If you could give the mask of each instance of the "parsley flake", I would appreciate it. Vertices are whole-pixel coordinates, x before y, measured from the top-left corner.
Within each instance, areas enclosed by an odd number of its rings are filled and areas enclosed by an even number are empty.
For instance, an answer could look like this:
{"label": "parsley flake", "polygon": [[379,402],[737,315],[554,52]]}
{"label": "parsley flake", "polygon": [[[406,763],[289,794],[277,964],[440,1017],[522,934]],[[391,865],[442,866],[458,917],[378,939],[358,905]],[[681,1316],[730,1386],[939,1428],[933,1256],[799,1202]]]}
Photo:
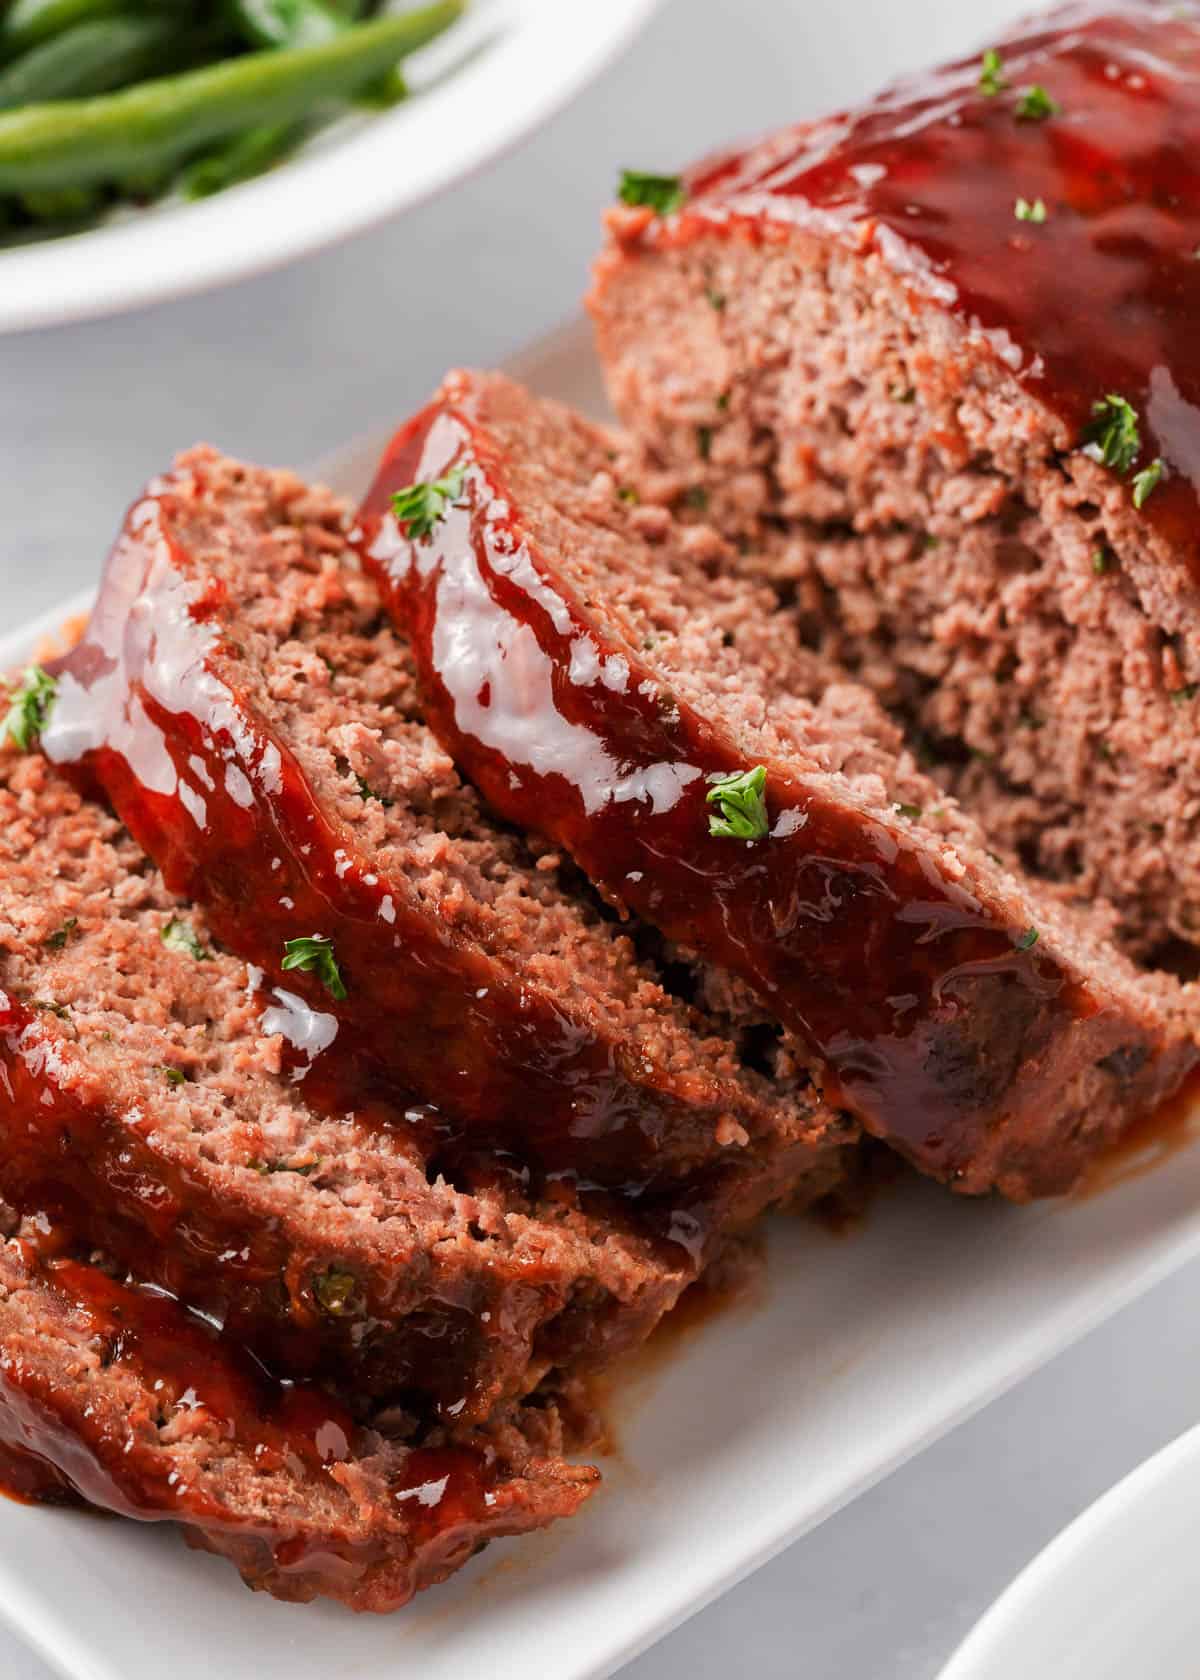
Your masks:
{"label": "parsley flake", "polygon": [[770,831],[765,793],[766,766],[758,765],[750,770],[717,777],[706,795],[706,802],[719,808],[709,816],[709,834],[714,837],[751,841],[765,837]]}
{"label": "parsley flake", "polygon": [[1040,936],[1040,930],[1032,926],[1025,929],[1014,945],[1018,951],[1026,951],[1032,948],[1037,943]]}
{"label": "parsley flake", "polygon": [[1092,570],[1097,575],[1104,575],[1111,569],[1114,563],[1114,556],[1108,548],[1103,546],[1093,551],[1092,558]]}
{"label": "parsley flake", "polygon": [[158,1070],[169,1085],[178,1087],[186,1083],[186,1075],[179,1067],[163,1065]]}
{"label": "parsley flake", "polygon": [[351,1309],[351,1303],[357,1287],[357,1281],[353,1274],[332,1265],[324,1272],[312,1278],[313,1294],[321,1311],[330,1316],[337,1317],[346,1316]]}
{"label": "parsley flake", "polygon": [[1137,473],[1133,480],[1132,500],[1135,507],[1140,510],[1148,498],[1158,486],[1164,477],[1165,465],[1161,458],[1157,458],[1146,467]]}
{"label": "parsley flake", "polygon": [[192,956],[197,961],[211,960],[211,955],[204,947],[191,924],[182,917],[172,916],[162,928],[160,934],[161,941],[169,949]]}
{"label": "parsley flake", "polygon": [[391,808],[394,804],[394,800],[387,796],[376,792],[362,776],[355,773],[355,779],[359,795],[364,801],[373,800],[379,803],[386,808]]}
{"label": "parsley flake", "polygon": [[626,169],[621,172],[619,194],[621,201],[628,206],[650,208],[657,216],[667,216],[680,209],[686,200],[686,191],[681,177],[641,172]]}
{"label": "parsley flake", "polygon": [[916,821],[922,817],[922,807],[910,803],[894,802],[893,809],[901,815],[911,820]]}
{"label": "parsley flake", "polygon": [[329,994],[337,1001],[345,1000],[348,993],[337,962],[332,942],[325,936],[316,935],[286,941],[284,947],[285,955],[281,966],[284,972],[300,971],[314,973]]}
{"label": "parsley flake", "polygon": [[996,48],[986,49],[982,56],[980,74],[978,82],[979,91],[986,97],[993,97],[1008,87],[1008,82],[1003,73],[1003,60]]}
{"label": "parsley flake", "polygon": [[1022,91],[1014,108],[1016,119],[1021,122],[1041,122],[1061,113],[1061,106],[1040,84],[1034,84]]}
{"label": "parsley flake", "polygon": [[20,684],[9,692],[10,708],[0,728],[0,744],[6,738],[10,739],[20,751],[29,751],[44,727],[58,690],[57,682],[39,665],[31,665],[24,673]]}
{"label": "parsley flake", "polygon": [[1141,441],[1136,412],[1128,401],[1119,395],[1111,393],[1093,403],[1093,418],[1084,432],[1084,453],[1100,464],[1113,468],[1124,475],[1131,468],[1140,450]]}
{"label": "parsley flake", "polygon": [[464,468],[455,468],[441,478],[415,483],[394,493],[391,500],[392,511],[396,519],[405,525],[410,541],[426,540],[445,516],[448,508],[460,499],[465,477]]}
{"label": "parsley flake", "polygon": [[1200,684],[1190,683],[1178,689],[1170,691],[1170,698],[1174,704],[1181,705],[1195,698],[1200,689]]}
{"label": "parsley flake", "polygon": [[43,942],[46,948],[57,951],[64,949],[70,939],[78,929],[78,917],[68,917],[60,928],[46,938]]}
{"label": "parsley flake", "polygon": [[711,286],[706,286],[705,291],[705,296],[708,303],[715,311],[720,312],[725,309],[727,300],[726,295]]}
{"label": "parsley flake", "polygon": [[1040,198],[1031,201],[1019,196],[1015,202],[1014,213],[1016,220],[1038,224],[1046,223],[1047,218],[1047,208],[1044,201]]}

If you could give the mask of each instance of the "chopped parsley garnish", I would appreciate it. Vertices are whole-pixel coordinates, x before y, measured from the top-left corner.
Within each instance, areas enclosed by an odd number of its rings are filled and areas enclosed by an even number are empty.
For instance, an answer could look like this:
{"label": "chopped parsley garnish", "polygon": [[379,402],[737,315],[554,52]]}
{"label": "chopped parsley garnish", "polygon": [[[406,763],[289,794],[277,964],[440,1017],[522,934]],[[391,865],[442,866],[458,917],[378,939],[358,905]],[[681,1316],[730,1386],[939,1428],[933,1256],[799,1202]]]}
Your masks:
{"label": "chopped parsley garnish", "polygon": [[617,495],[618,499],[630,505],[637,505],[640,501],[640,496],[638,492],[635,488],[628,486],[622,486],[617,489]]}
{"label": "chopped parsley garnish", "polygon": [[326,1271],[312,1279],[313,1294],[321,1311],[331,1317],[345,1316],[351,1309],[351,1303],[357,1287],[357,1281],[353,1274],[332,1265]]}
{"label": "chopped parsley garnish", "polygon": [[715,405],[719,412],[727,412],[729,408],[730,398],[730,393],[727,389],[726,391],[719,393],[715,400]]}
{"label": "chopped parsley garnish", "polygon": [[890,395],[895,402],[906,405],[912,405],[916,399],[916,391],[914,387],[897,384],[891,388]]}
{"label": "chopped parsley garnish", "polygon": [[1030,949],[1037,943],[1040,936],[1039,930],[1035,927],[1027,927],[1017,940],[1015,948],[1020,951],[1026,951]]}
{"label": "chopped parsley garnish", "polygon": [[1015,202],[1014,211],[1015,218],[1020,221],[1041,224],[1047,220],[1047,208],[1044,201],[1040,198],[1031,201],[1019,196]]}
{"label": "chopped parsley garnish", "polygon": [[197,961],[210,960],[210,953],[205,949],[191,924],[182,917],[172,916],[163,927],[160,934],[161,941],[169,949],[192,956]]}
{"label": "chopped parsley garnish", "polygon": [[394,493],[391,499],[392,511],[397,520],[405,524],[408,537],[414,541],[427,539],[449,509],[461,497],[465,476],[463,468],[455,468],[441,478],[418,482]]}
{"label": "chopped parsley garnish", "polygon": [[180,1086],[186,1083],[186,1075],[182,1070],[174,1066],[164,1065],[158,1070],[163,1076],[167,1083],[173,1086]]}
{"label": "chopped parsley garnish", "polygon": [[1130,403],[1119,395],[1111,393],[1093,403],[1093,419],[1084,431],[1084,451],[1090,458],[1123,474],[1128,472],[1134,463],[1141,446],[1137,415]]}
{"label": "chopped parsley garnish", "polygon": [[376,801],[386,808],[390,808],[395,804],[392,799],[375,791],[362,776],[355,773],[355,779],[360,797],[365,801],[370,800]]}
{"label": "chopped parsley garnish", "polygon": [[892,809],[913,821],[919,820],[922,815],[922,807],[907,803],[895,802]]}
{"label": "chopped parsley garnish", "polygon": [[68,1006],[48,1000],[35,999],[31,1001],[30,1007],[40,1012],[50,1013],[60,1019],[70,1019],[70,1010]]}
{"label": "chopped parsley garnish", "polygon": [[45,725],[58,688],[57,681],[38,665],[32,665],[26,669],[18,687],[9,691],[10,707],[0,729],[0,743],[7,737],[22,751],[29,751]]}
{"label": "chopped parsley garnish", "polygon": [[1135,507],[1140,510],[1146,501],[1162,480],[1165,472],[1165,465],[1161,458],[1157,458],[1146,467],[1137,473],[1133,480],[1132,500]]}
{"label": "chopped parsley garnish", "polygon": [[66,919],[60,928],[46,938],[44,942],[45,947],[52,950],[63,950],[78,927],[78,919],[74,916]]}
{"label": "chopped parsley garnish", "polygon": [[710,458],[713,429],[708,426],[698,426],[697,431],[697,445],[699,453],[702,459],[706,460]]}
{"label": "chopped parsley garnish", "polygon": [[996,96],[1009,86],[1003,72],[1003,61],[999,52],[994,48],[985,50],[982,56],[980,76],[978,82],[979,91],[987,97]]}
{"label": "chopped parsley garnish", "polygon": [[1190,683],[1180,688],[1170,692],[1170,697],[1173,703],[1181,705],[1195,698],[1200,689],[1200,684]]}
{"label": "chopped parsley garnish", "polygon": [[1092,571],[1098,575],[1104,575],[1111,569],[1114,563],[1114,557],[1111,551],[1106,547],[1101,547],[1093,551],[1092,558]]}
{"label": "chopped parsley garnish", "polygon": [[1026,122],[1040,122],[1061,113],[1061,106],[1040,84],[1034,84],[1022,91],[1014,107],[1016,120]]}
{"label": "chopped parsley garnish", "polygon": [[764,838],[770,830],[765,792],[766,767],[759,765],[748,771],[718,777],[708,791],[705,802],[719,808],[708,817],[710,836],[750,841]]}
{"label": "chopped parsley garnish", "polygon": [[333,998],[339,1001],[346,999],[348,993],[340,972],[331,941],[326,936],[316,935],[286,941],[284,947],[285,955],[281,966],[284,972],[300,971],[313,973]]}
{"label": "chopped parsley garnish", "polygon": [[726,295],[708,285],[705,289],[705,297],[712,308],[720,313],[725,309],[727,300]]}
{"label": "chopped parsley garnish", "polygon": [[621,172],[619,195],[622,202],[628,206],[649,208],[660,216],[666,216],[681,208],[686,199],[686,191],[681,177],[640,172],[626,169]]}

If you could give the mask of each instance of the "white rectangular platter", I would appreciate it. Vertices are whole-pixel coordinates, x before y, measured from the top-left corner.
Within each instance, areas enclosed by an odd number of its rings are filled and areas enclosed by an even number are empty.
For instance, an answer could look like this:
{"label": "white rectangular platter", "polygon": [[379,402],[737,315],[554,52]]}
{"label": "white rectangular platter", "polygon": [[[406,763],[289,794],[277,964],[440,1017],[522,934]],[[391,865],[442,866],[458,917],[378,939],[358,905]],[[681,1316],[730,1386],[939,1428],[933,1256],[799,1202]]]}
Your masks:
{"label": "white rectangular platter", "polygon": [[[529,1680],[599,1680],[923,1447],[1200,1252],[1200,1148],[1189,1146],[1161,1165],[1090,1199],[1023,1209],[961,1202],[931,1185],[904,1184],[880,1200],[859,1232],[839,1238],[799,1221],[779,1220],[771,1232],[767,1285],[756,1300],[722,1315],[682,1343],[618,1410],[620,1458],[606,1465],[606,1487],[578,1519],[547,1535],[494,1547],[454,1581],[390,1620],[356,1619],[328,1606],[297,1610],[245,1592],[228,1566],[187,1551],[170,1532],[0,1503],[0,1615],[69,1680],[208,1680],[214,1675],[272,1680]],[[515,369],[537,388],[594,408],[599,400],[586,335],[578,326],[548,340]],[[382,439],[348,449],[325,473],[350,493],[359,489]],[[21,662],[50,624],[0,639],[0,670]]]}

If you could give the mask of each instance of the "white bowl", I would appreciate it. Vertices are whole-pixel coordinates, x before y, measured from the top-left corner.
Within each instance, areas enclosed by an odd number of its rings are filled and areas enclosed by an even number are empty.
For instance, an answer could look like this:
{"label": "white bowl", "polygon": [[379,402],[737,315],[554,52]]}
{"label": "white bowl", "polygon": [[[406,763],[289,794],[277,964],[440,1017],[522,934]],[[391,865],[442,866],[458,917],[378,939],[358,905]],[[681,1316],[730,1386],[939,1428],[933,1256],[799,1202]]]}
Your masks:
{"label": "white bowl", "polygon": [[1145,1462],[1071,1523],[1018,1577],[982,1619],[943,1672],[940,1680],[1130,1680],[1137,1675],[1162,1680],[1191,1680],[1200,1670],[1200,1594],[1196,1589],[1197,1512],[1200,1508],[1200,1430],[1197,1426]]}
{"label": "white bowl", "polygon": [[448,34],[408,62],[413,98],[391,111],[349,118],[318,135],[299,156],[259,179],[197,204],[170,203],[133,213],[93,230],[0,251],[0,332],[48,326],[124,311],[249,276],[322,248],[444,190],[534,130],[598,75],[652,13],[661,0],[475,0],[469,15]]}

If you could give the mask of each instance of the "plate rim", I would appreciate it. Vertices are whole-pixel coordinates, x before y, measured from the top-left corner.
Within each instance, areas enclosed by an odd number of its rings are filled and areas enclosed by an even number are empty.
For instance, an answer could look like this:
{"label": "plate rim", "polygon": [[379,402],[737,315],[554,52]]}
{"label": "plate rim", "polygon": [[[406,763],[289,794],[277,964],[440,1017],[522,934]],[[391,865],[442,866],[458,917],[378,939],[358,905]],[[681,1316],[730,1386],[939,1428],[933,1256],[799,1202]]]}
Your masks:
{"label": "plate rim", "polygon": [[938,1676],[938,1680],[978,1680],[978,1675],[997,1671],[997,1659],[1007,1659],[1013,1632],[1018,1632],[1065,1573],[1071,1573],[1083,1557],[1134,1509],[1178,1473],[1181,1466],[1200,1460],[1200,1424],[1194,1424],[1145,1458],[1068,1521],[1011,1580],[979,1618]]}
{"label": "plate rim", "polygon": [[[104,319],[256,277],[346,240],[433,198],[508,154],[572,102],[626,50],[666,0],[600,0],[582,10],[548,1],[529,14],[499,1],[497,11],[513,20],[490,47],[411,103],[375,116],[358,132],[298,155],[279,170],[196,204],[169,206],[123,223],[0,251],[0,335]],[[520,75],[521,99],[499,98],[508,78]],[[449,150],[439,149],[437,136],[453,131],[467,137]]]}

